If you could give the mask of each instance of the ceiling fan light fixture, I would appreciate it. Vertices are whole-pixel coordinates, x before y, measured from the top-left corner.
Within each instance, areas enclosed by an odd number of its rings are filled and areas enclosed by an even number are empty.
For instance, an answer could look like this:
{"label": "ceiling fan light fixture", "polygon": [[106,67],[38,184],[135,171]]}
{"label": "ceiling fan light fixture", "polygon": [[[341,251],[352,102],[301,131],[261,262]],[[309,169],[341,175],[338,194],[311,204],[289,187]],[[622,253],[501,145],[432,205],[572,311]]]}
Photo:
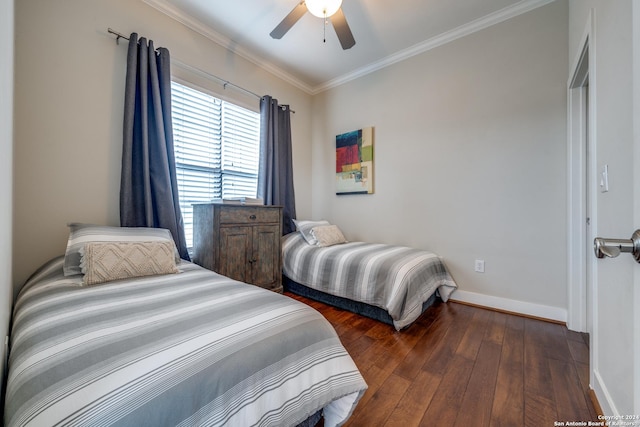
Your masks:
{"label": "ceiling fan light fixture", "polygon": [[315,16],[321,18],[326,18],[331,16],[337,12],[340,8],[343,0],[305,0],[305,3],[309,12]]}

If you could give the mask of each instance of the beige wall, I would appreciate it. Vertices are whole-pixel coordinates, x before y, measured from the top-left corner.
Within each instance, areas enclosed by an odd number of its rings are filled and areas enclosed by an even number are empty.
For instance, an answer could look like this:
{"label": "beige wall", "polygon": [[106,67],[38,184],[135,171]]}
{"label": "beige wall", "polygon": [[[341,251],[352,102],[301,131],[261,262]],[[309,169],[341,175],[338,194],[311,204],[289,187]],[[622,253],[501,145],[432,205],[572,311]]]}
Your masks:
{"label": "beige wall", "polygon": [[[117,46],[106,30],[109,26],[125,34],[135,31],[170,49],[175,60],[227,79],[257,93],[269,93],[296,109],[293,121],[295,182],[299,217],[325,217],[341,225],[350,238],[404,244],[434,250],[445,257],[465,295],[483,295],[552,309],[552,318],[566,314],[565,148],[567,43],[567,3],[556,2],[313,97],[313,98],[138,1],[25,0],[16,5],[16,103],[14,283],[18,287],[41,262],[64,252],[68,221],[117,224],[123,89],[126,46]],[[335,197],[333,187],[334,135],[363,126],[375,126],[376,149],[376,195]],[[174,65],[174,74],[244,104],[254,101]],[[473,273],[474,259],[486,260],[486,274]]]}
{"label": "beige wall", "polygon": [[2,343],[0,351],[0,386],[4,378],[4,364],[5,356],[4,339],[8,333],[12,303],[12,259],[11,246],[12,224],[12,193],[13,109],[13,70],[14,0],[0,0],[0,95],[0,147],[0,339]]}
{"label": "beige wall", "polygon": [[[488,297],[487,303],[518,310],[521,305],[535,307],[539,314],[566,316],[566,91],[568,7],[562,0],[473,34],[324,93],[315,97],[313,133],[313,218],[326,218],[343,228],[349,239],[409,245],[434,251],[443,256],[462,291],[457,297]],[[336,196],[334,191],[335,135],[366,126],[375,126],[375,195]],[[485,259],[486,273],[474,273],[474,259]]]}
{"label": "beige wall", "polygon": [[[604,165],[608,165],[610,189],[607,193],[597,192],[595,199],[595,215],[594,234],[604,237],[629,238],[638,225],[636,220],[639,216],[637,210],[634,217],[634,194],[640,194],[634,186],[634,151],[634,116],[637,121],[639,110],[634,111],[632,88],[640,83],[640,76],[633,74],[632,9],[638,6],[637,2],[629,0],[603,1],[571,0],[570,5],[570,35],[569,53],[572,60],[582,48],[581,43],[586,29],[590,27],[590,13],[593,13],[594,30],[590,35],[589,54],[593,67],[590,71],[589,83],[591,88],[592,116],[595,128],[595,158],[596,168],[591,179],[598,183],[598,173]],[[634,275],[640,275],[640,267],[629,255],[613,259],[598,260],[590,258],[594,269],[593,309],[591,323],[591,383],[606,414],[611,415],[637,414],[640,407],[640,395],[633,389],[634,371],[640,366],[639,355],[634,355],[634,334],[640,328],[633,313],[640,309],[634,305]],[[639,149],[640,143],[636,142],[635,153]],[[636,207],[640,200],[635,198]]]}
{"label": "beige wall", "polygon": [[[19,287],[31,272],[47,259],[64,253],[67,235],[66,223],[75,221],[115,225],[119,223],[119,185],[126,47],[115,43],[115,38],[106,32],[109,27],[124,34],[136,32],[169,49],[173,58],[205,72],[219,76],[259,94],[269,94],[297,110],[292,120],[297,201],[300,214],[310,213],[310,114],[311,96],[275,77],[254,64],[233,54],[140,1],[120,0],[22,0],[16,3],[15,156],[14,284]],[[258,102],[230,89],[224,91],[222,87],[179,67],[173,67],[174,74],[210,88],[225,97],[245,104]]]}

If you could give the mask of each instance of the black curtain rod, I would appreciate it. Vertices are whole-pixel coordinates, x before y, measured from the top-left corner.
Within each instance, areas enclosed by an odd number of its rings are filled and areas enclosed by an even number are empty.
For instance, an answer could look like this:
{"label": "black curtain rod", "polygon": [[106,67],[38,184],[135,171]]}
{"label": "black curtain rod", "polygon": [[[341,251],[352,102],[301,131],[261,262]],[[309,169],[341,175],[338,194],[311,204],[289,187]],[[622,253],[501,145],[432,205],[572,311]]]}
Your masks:
{"label": "black curtain rod", "polygon": [[[223,89],[225,89],[230,86],[245,93],[253,96],[259,99],[263,97],[249,90],[234,84],[222,78],[191,66],[187,66],[185,63],[185,68],[191,68],[195,70],[199,73],[205,74],[207,76],[217,80],[222,83]],[[116,36],[116,42],[118,45],[121,38],[129,41],[129,37],[126,36],[121,33],[114,30],[108,27],[108,33],[112,34]],[[295,110],[290,110],[291,112],[295,114]],[[179,63],[181,61],[176,61]]]}

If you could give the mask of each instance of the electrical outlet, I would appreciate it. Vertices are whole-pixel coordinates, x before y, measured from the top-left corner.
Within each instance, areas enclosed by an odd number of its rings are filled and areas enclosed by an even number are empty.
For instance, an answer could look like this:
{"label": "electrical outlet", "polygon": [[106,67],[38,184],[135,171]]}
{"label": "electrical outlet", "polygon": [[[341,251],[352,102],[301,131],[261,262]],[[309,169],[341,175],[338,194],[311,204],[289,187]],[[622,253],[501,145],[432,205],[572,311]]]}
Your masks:
{"label": "electrical outlet", "polygon": [[475,272],[482,273],[486,272],[485,271],[485,262],[486,261],[477,259],[476,261],[475,259]]}

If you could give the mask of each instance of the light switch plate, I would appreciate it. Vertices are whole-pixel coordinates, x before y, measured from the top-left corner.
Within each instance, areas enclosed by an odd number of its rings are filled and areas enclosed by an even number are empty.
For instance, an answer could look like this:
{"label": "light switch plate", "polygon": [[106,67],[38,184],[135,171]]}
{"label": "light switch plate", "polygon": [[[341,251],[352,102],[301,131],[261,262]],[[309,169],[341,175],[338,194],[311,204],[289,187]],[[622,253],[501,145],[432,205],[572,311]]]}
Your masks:
{"label": "light switch plate", "polygon": [[600,188],[602,193],[608,192],[609,191],[608,170],[608,165],[604,165],[602,169],[600,180]]}

